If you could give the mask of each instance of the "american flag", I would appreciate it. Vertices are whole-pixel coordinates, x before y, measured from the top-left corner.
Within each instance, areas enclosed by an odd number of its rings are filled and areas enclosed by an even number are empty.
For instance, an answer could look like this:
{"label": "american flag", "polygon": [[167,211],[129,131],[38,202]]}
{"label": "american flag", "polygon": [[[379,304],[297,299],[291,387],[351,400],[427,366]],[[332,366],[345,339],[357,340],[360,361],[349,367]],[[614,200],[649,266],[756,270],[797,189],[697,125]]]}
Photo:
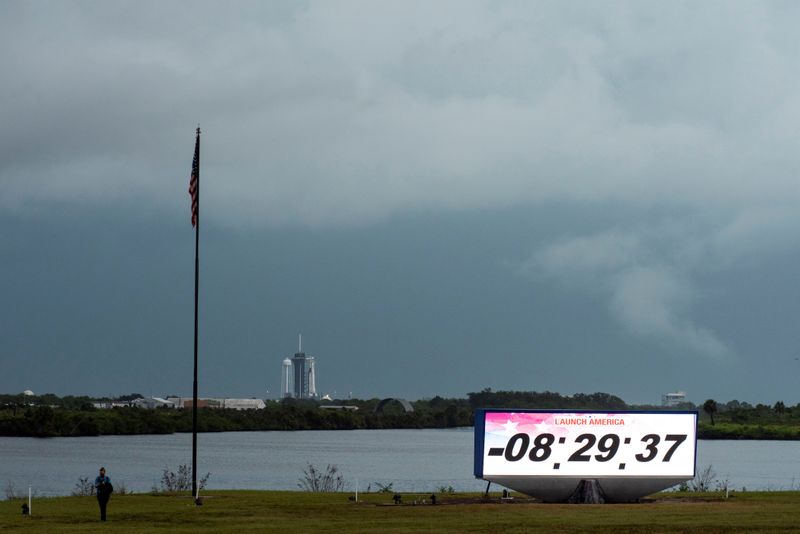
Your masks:
{"label": "american flag", "polygon": [[193,229],[197,225],[199,208],[199,152],[200,146],[199,135],[200,133],[198,128],[195,148],[192,166],[189,189],[189,193],[191,197],[191,221]]}

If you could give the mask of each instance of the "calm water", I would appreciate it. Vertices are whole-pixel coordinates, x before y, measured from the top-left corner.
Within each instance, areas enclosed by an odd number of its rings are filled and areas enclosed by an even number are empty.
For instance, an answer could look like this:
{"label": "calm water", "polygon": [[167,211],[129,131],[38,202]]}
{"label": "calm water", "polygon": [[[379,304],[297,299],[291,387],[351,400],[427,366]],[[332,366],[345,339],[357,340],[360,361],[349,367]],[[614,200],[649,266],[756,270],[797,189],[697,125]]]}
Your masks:
{"label": "calm water", "polygon": [[[450,430],[375,430],[353,431],[253,432],[199,434],[198,439],[198,473],[211,472],[209,487],[223,489],[239,488],[295,490],[307,462],[322,467],[336,463],[352,491],[357,481],[360,490],[391,482],[395,490],[427,492],[446,485],[461,490],[480,491],[486,484],[473,478],[473,432],[470,428]],[[32,438],[0,438],[0,498],[4,498],[8,485],[25,494],[29,485],[41,496],[69,494],[81,476],[95,477],[98,466],[105,465],[116,486],[122,483],[131,491],[146,491],[157,484],[165,466],[175,470],[179,464],[191,464],[191,434],[36,439]],[[800,442],[756,441],[698,441],[698,471],[711,463],[719,479],[729,479],[730,487],[765,490],[800,488]]]}

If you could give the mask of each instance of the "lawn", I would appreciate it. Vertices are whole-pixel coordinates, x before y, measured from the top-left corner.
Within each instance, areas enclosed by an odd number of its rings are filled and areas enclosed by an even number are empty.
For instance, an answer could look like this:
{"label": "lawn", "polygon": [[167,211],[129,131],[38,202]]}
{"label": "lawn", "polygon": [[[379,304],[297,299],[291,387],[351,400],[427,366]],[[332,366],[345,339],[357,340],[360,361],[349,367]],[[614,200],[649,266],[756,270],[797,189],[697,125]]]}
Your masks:
{"label": "lawn", "polygon": [[110,530],[117,532],[268,532],[556,532],[673,532],[702,530],[708,532],[796,531],[800,525],[800,492],[759,492],[735,493],[727,500],[716,494],[659,494],[640,504],[585,505],[541,504],[520,497],[511,503],[500,503],[496,493],[487,504],[474,494],[438,495],[438,505],[429,505],[429,495],[403,494],[403,505],[394,505],[390,494],[359,495],[359,503],[349,499],[350,494],[261,491],[209,491],[202,506],[195,506],[188,496],[152,495],[114,495],[109,503],[108,523],[100,523],[97,502],[93,497],[65,497],[34,500],[32,517],[21,516],[20,500],[0,502],[0,532],[98,532]]}

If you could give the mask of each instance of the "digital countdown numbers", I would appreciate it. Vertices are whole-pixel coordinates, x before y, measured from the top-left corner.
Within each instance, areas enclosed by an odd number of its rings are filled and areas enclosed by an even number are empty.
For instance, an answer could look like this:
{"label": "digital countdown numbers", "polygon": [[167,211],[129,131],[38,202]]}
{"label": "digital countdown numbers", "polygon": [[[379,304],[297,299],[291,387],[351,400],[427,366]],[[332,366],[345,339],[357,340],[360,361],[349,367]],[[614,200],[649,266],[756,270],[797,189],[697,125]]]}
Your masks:
{"label": "digital countdown numbers", "polygon": [[621,412],[487,411],[476,413],[476,475],[481,477],[494,476],[534,476],[588,478],[621,477],[693,477],[695,470],[696,438],[696,412]]}

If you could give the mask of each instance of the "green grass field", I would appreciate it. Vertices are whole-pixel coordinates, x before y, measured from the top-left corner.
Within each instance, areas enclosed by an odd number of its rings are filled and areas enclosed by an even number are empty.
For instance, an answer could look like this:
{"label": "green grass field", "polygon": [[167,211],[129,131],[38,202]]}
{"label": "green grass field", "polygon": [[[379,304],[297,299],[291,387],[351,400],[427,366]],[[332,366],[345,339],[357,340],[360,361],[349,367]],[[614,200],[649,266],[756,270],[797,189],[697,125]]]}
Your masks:
{"label": "green grass field", "polygon": [[403,505],[393,505],[390,494],[362,494],[358,503],[348,500],[350,494],[261,491],[209,491],[199,508],[186,496],[150,495],[114,495],[109,503],[107,523],[100,523],[97,503],[93,497],[68,497],[33,500],[33,517],[22,517],[20,500],[0,502],[0,532],[168,532],[175,534],[186,532],[387,532],[572,532],[576,531],[609,532],[721,532],[796,531],[800,529],[800,492],[759,492],[735,493],[727,500],[716,494],[660,494],[641,504],[576,505],[542,504],[519,499],[513,503],[500,504],[495,492],[490,503],[481,502],[475,494],[438,495],[440,505],[412,505],[414,500],[428,499],[429,495],[403,494]]}

